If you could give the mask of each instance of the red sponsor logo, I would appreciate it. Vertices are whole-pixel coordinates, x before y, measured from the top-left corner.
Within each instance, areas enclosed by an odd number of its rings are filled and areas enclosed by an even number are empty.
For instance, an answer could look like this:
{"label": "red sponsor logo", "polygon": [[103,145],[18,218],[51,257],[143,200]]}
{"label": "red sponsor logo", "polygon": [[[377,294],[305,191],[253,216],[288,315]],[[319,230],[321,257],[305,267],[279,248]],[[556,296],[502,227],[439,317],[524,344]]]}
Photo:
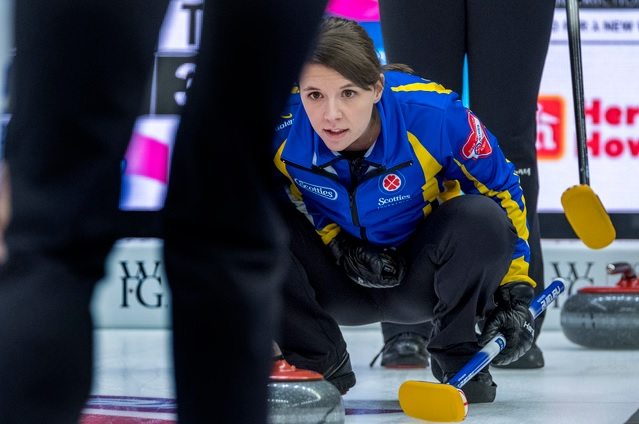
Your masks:
{"label": "red sponsor logo", "polygon": [[538,104],[536,116],[537,125],[536,146],[538,159],[543,160],[554,160],[559,159],[563,156],[565,148],[565,103],[563,98],[559,96],[540,96],[538,99]]}
{"label": "red sponsor logo", "polygon": [[[588,133],[587,144],[589,153],[593,158],[604,157],[615,158],[626,157],[635,158],[639,157],[639,136],[629,135],[624,130],[635,127],[639,122],[639,106],[608,103],[599,98],[593,98],[585,104],[585,114],[588,126]],[[630,132],[635,133],[633,128]]]}
{"label": "red sponsor logo", "polygon": [[588,149],[590,155],[596,158],[602,156],[613,158],[617,158],[623,156],[629,156],[632,158],[639,158],[639,137],[635,138],[631,137],[618,137],[602,138],[602,133],[599,131],[592,131],[589,138],[586,142]]}
{"label": "red sponsor logo", "polygon": [[[622,131],[627,128],[631,128],[639,123],[639,106],[633,105],[610,104],[605,102],[600,98],[586,99],[584,112],[586,120],[587,137],[586,141],[589,155],[593,158],[607,157],[611,158],[628,157],[635,158],[639,157],[639,138],[634,136],[628,136],[613,134],[618,129]],[[539,160],[553,160],[560,159],[564,154],[567,141],[565,126],[566,121],[565,112],[565,99],[558,96],[540,96],[538,100],[537,121],[537,133],[536,146]]]}
{"label": "red sponsor logo", "polygon": [[466,142],[462,148],[462,155],[468,159],[475,159],[488,156],[492,153],[492,148],[489,142],[486,129],[479,119],[470,112],[467,113],[469,128],[470,126],[470,133]]}
{"label": "red sponsor logo", "polygon": [[594,98],[588,103],[586,103],[584,112],[586,117],[591,120],[592,124],[598,125],[601,124],[606,124],[610,126],[632,126],[639,123],[639,106],[635,105],[625,106],[626,105],[604,104],[600,98]]}
{"label": "red sponsor logo", "polygon": [[392,192],[396,191],[400,189],[402,185],[402,180],[399,175],[395,174],[387,174],[383,179],[382,184],[383,188],[387,191]]}

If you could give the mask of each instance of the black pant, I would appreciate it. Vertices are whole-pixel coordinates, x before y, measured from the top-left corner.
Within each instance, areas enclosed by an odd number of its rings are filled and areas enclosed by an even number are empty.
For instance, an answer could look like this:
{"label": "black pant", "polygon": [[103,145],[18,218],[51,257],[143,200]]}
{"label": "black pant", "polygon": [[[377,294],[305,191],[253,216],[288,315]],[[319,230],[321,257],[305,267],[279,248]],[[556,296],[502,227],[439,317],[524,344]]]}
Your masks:
{"label": "black pant", "polygon": [[[7,135],[6,154],[11,176],[13,217],[6,234],[10,260],[0,268],[0,418],[1,424],[77,423],[92,383],[92,323],[89,306],[95,283],[103,276],[104,259],[120,233],[118,217],[120,166],[152,67],[153,54],[167,2],[158,0],[21,0],[16,3],[16,49],[12,101],[14,108]],[[261,183],[270,173],[269,144],[274,119],[288,95],[325,6],[325,2],[279,1],[250,3],[250,11],[242,1],[207,1],[198,67],[175,144],[165,216],[165,260],[172,296],[175,371],[179,419],[181,423],[206,423],[214,410],[216,423],[258,423],[266,421],[266,385],[270,369],[273,311],[283,273],[287,234]],[[241,110],[230,106],[232,97],[244,98]],[[213,397],[211,386],[222,388]]]}
{"label": "black pant", "polygon": [[[433,320],[435,329],[429,344],[431,354],[445,363],[444,369],[460,366],[469,354],[478,350],[475,322],[495,307],[492,296],[509,267],[516,240],[515,232],[506,216],[494,201],[480,195],[464,195],[446,202],[421,223],[412,238],[399,250],[407,258],[408,268],[405,278],[398,287],[387,289],[371,289],[360,286],[349,279],[333,258],[305,217],[296,211],[287,212],[286,220],[291,234],[290,272],[285,284],[283,327],[278,340],[285,357],[292,363],[300,367],[324,372],[345,354],[346,346],[338,325],[360,325],[384,321],[408,324]],[[465,350],[451,354],[451,346],[464,346]],[[462,360],[454,357],[457,353],[465,355]]]}
{"label": "black pant", "polygon": [[[538,295],[545,287],[537,208],[539,185],[536,150],[536,121],[537,99],[550,37],[555,0],[380,0],[380,13],[385,52],[388,62],[408,63],[419,74],[431,80],[436,81],[461,94],[463,85],[463,66],[466,53],[468,62],[470,108],[496,136],[507,158],[513,162],[518,170],[526,202],[531,255],[529,276],[538,283],[535,291]],[[544,315],[535,320],[536,336],[540,333]],[[387,330],[389,336],[402,330],[393,328]]]}

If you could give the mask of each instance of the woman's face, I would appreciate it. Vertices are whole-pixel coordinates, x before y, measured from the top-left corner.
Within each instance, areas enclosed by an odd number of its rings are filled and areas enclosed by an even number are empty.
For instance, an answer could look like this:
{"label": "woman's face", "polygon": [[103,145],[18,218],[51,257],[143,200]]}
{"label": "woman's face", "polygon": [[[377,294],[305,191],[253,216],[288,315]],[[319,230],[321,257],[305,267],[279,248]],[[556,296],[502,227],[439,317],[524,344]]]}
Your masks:
{"label": "woman's face", "polygon": [[374,105],[381,97],[383,84],[381,80],[368,90],[364,90],[331,68],[318,64],[308,64],[303,68],[300,78],[300,93],[303,105],[313,128],[331,151],[355,150],[372,142],[369,129]]}

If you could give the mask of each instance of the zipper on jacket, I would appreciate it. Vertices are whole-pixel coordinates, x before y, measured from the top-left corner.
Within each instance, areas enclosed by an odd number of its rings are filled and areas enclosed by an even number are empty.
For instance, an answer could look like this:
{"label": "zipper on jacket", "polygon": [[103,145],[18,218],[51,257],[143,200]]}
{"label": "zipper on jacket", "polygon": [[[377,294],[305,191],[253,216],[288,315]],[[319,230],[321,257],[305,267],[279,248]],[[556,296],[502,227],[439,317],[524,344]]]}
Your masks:
{"label": "zipper on jacket", "polygon": [[290,166],[307,171],[326,177],[339,182],[339,177],[335,174],[331,173],[320,167],[313,165],[310,169],[301,165],[295,163],[284,159],[282,159],[282,162]]}
{"label": "zipper on jacket", "polygon": [[[360,226],[359,215],[358,217],[357,206],[355,201],[357,186],[351,191],[349,191],[349,200],[351,212],[352,219],[354,224],[360,229],[360,236],[363,241],[368,241],[366,229],[365,227]],[[388,169],[381,167],[374,171],[370,173],[365,175],[365,177],[360,180],[358,186],[364,182],[370,179],[383,174],[387,173],[392,172],[399,169],[413,165],[413,161],[411,160],[399,164]]]}
{"label": "zipper on jacket", "polygon": [[412,159],[411,161],[407,161],[394,166],[388,169],[384,167],[381,167],[367,175],[360,182],[360,183],[369,179],[383,174],[386,173],[392,172],[405,167],[411,166],[413,163]]}
{"label": "zipper on jacket", "polygon": [[[349,196],[349,202],[353,224],[360,229],[361,240],[368,241],[365,227],[361,227],[357,210],[355,199],[357,189],[357,185],[352,191],[347,189]],[[335,174],[329,172],[320,167],[313,165],[311,169],[308,168],[282,158],[282,162],[290,166],[324,176],[333,180],[339,182],[339,177]],[[412,165],[414,161],[410,160],[399,164],[387,169],[385,167],[381,167],[371,173],[364,176],[360,181],[358,185],[374,177]]]}

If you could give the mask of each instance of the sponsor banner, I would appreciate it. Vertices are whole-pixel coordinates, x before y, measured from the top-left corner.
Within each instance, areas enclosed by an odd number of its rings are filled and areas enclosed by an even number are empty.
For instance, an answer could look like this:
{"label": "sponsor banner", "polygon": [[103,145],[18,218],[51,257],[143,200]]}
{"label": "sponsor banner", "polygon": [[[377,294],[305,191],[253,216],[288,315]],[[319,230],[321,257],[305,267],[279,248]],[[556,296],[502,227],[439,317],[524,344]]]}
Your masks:
{"label": "sponsor banner", "polygon": [[152,83],[152,94],[149,100],[149,114],[156,115],[172,115],[180,113],[181,109],[185,104],[187,98],[186,91],[189,87],[195,74],[196,64],[196,52],[192,52],[187,54],[174,55],[160,54],[156,55],[155,63],[154,76]]}
{"label": "sponsor banner", "polygon": [[168,179],[170,157],[173,142],[179,121],[179,115],[159,115],[155,116],[142,116],[138,118],[124,161],[120,205],[121,210],[157,210],[161,208],[165,198]]}
{"label": "sponsor banner", "polygon": [[[639,212],[639,183],[639,179],[634,176],[639,160],[639,80],[634,76],[639,66],[639,10],[591,10],[581,11],[582,59],[587,143],[589,151],[589,164],[590,184],[598,195],[609,212]],[[539,161],[540,189],[539,206],[540,212],[562,212],[561,195],[566,189],[579,183],[579,173],[575,119],[572,95],[572,83],[570,69],[570,55],[566,35],[564,9],[556,9],[554,26],[541,84],[537,118],[537,146]]]}
{"label": "sponsor banner", "polygon": [[[637,21],[639,10],[625,9],[597,9],[595,10],[580,10],[580,37],[583,43],[587,43],[591,42],[598,43],[617,41],[623,43],[630,43],[639,41],[639,21]],[[551,38],[551,44],[554,43],[568,40],[567,19],[566,9],[556,9],[554,15]]]}
{"label": "sponsor banner", "polygon": [[[170,328],[170,298],[161,253],[162,241],[158,239],[123,239],[116,244],[107,262],[105,278],[98,285],[92,306],[96,328]],[[543,329],[560,329],[560,310],[567,298],[576,293],[579,288],[590,286],[615,286],[622,276],[606,274],[606,266],[611,263],[625,262],[633,266],[635,272],[639,273],[639,240],[617,240],[604,250],[593,250],[588,248],[579,240],[552,240],[544,239],[542,243],[544,262],[545,283],[549,284],[554,278],[563,278],[566,283],[566,291],[547,310]]]}
{"label": "sponsor banner", "polygon": [[162,208],[166,194],[171,149],[173,144],[181,110],[187,100],[186,91],[190,85],[196,69],[196,60],[201,34],[204,2],[200,0],[171,0],[160,33],[153,71],[153,76],[148,88],[148,97],[144,111],[145,115],[138,119],[126,154],[125,161],[120,206],[121,210],[158,210]]}
{"label": "sponsor banner", "polygon": [[170,297],[162,257],[162,241],[158,239],[127,239],[119,240],[114,246],[106,262],[106,275],[98,284],[92,302],[91,308],[96,328],[168,328],[170,321]]}
{"label": "sponsor banner", "polygon": [[196,66],[196,58],[200,42],[203,16],[202,15],[204,4],[203,0],[172,0],[169,5],[159,36],[149,102],[150,114],[170,115],[179,113],[186,100],[186,90],[190,85]]}
{"label": "sponsor banner", "polygon": [[199,46],[202,24],[202,15],[204,4],[204,0],[172,0],[169,4],[165,18],[160,33],[158,45],[158,52],[163,53],[189,53],[197,49]]}

